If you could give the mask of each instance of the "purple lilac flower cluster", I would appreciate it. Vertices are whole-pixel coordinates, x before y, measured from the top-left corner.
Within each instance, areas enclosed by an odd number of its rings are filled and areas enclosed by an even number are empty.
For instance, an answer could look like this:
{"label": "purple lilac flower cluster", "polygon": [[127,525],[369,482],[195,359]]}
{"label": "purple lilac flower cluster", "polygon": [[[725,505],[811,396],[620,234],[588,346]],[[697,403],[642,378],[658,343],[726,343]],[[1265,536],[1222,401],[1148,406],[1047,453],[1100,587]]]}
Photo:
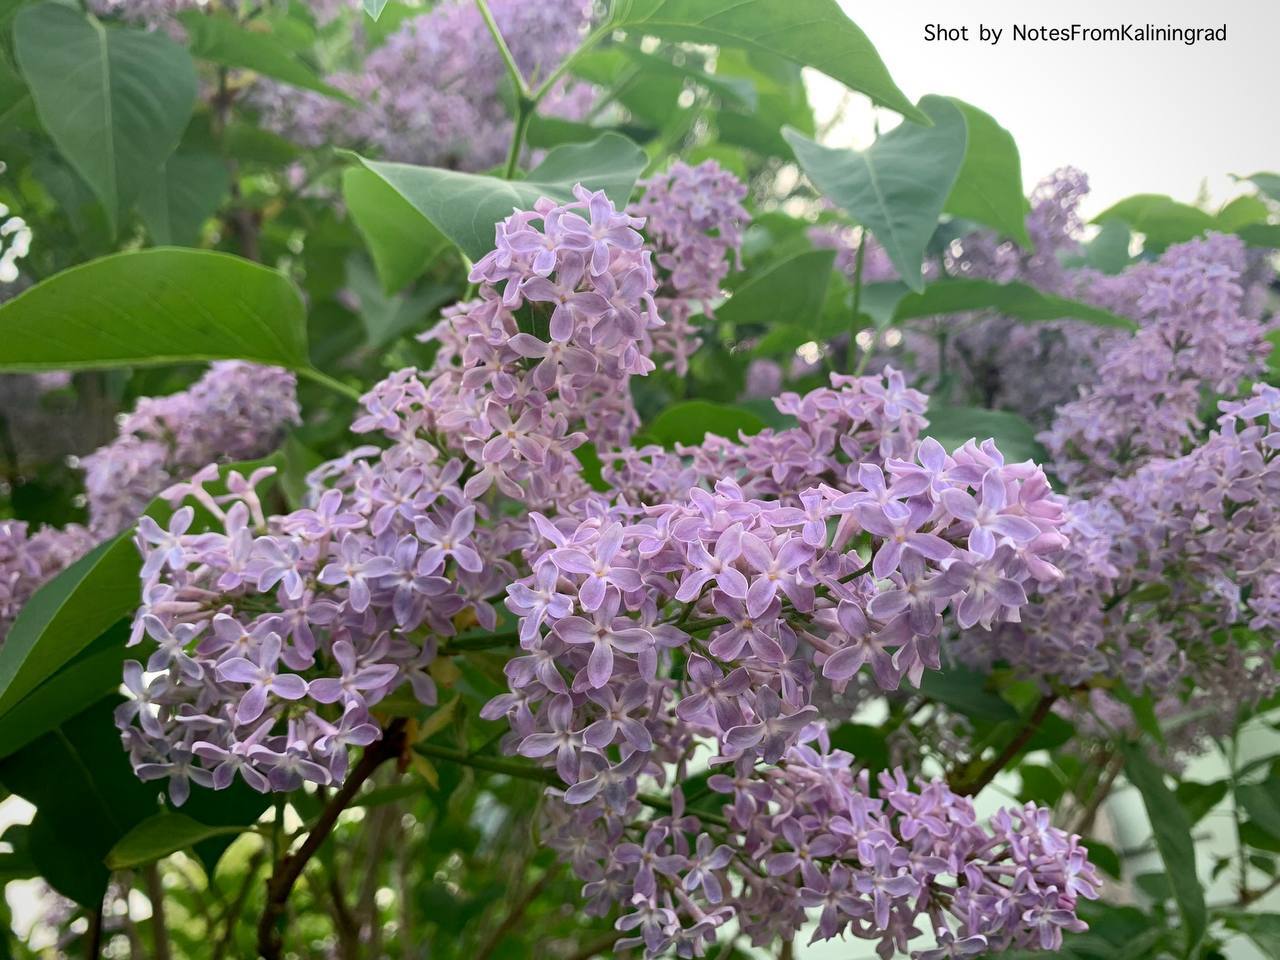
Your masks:
{"label": "purple lilac flower cluster", "polygon": [[82,459],[91,529],[100,538],[111,536],[132,524],[154,496],[174,480],[218,459],[249,459],[275,450],[287,427],[299,421],[295,376],[286,370],[234,361],[213,363],[207,373],[187,390],[161,397],[141,399],[134,410],[122,420],[117,439]]}
{"label": "purple lilac flower cluster", "polygon": [[1133,338],[1115,343],[1099,367],[1096,381],[1079,399],[1060,407],[1056,420],[1043,439],[1054,456],[1056,473],[1075,489],[1095,489],[1110,478],[1125,475],[1148,458],[1175,456],[1193,443],[1202,424],[1203,391],[1229,395],[1261,370],[1268,351],[1264,346],[1265,325],[1244,311],[1244,290],[1240,280],[1246,267],[1243,245],[1238,238],[1219,234],[1170,248],[1156,263],[1136,266],[1116,283],[1141,290],[1135,304],[1141,328]]}
{"label": "purple lilac flower cluster", "polygon": [[711,317],[711,303],[722,295],[721,285],[731,268],[728,254],[732,252],[737,270],[742,268],[740,253],[745,225],[749,222],[749,215],[742,205],[747,186],[711,159],[694,167],[677,160],[663,173],[639,182],[643,195],[631,204],[628,211],[646,219],[645,233],[654,252],[660,285],[656,300],[664,325],[654,333],[650,354],[663,357],[663,366],[682,376],[688,372],[688,359],[702,342],[690,318],[700,313]]}
{"label": "purple lilac flower cluster", "polygon": [[[506,77],[503,62],[477,7],[469,0],[448,0],[406,21],[379,46],[369,52],[359,70],[333,75],[328,81],[354,98],[360,107],[286,85],[263,82],[255,87],[252,98],[262,113],[263,124],[306,146],[347,145],[372,150],[385,159],[479,171],[500,163],[510,142],[513,125],[500,92]],[[574,48],[590,16],[590,4],[580,0],[493,0],[489,7],[522,72],[532,83],[551,72]],[[561,85],[542,104],[541,113],[573,119],[584,117],[595,96],[589,85]]]}
{"label": "purple lilac flower cluster", "polygon": [[33,533],[26,522],[3,519],[0,523],[0,645],[4,641],[21,608],[40,587],[55,575],[91,549],[96,540],[83,526],[72,524],[64,528],[42,527]]}

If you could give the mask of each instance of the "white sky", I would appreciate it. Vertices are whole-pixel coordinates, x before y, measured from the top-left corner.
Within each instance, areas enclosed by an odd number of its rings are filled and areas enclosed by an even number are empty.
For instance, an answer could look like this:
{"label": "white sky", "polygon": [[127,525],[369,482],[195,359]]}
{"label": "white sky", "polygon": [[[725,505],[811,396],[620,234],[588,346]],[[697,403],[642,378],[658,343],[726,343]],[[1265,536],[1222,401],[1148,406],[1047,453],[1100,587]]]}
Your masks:
{"label": "white sky", "polygon": [[[1280,62],[1280,3],[1270,0],[1075,0],[1069,4],[1030,0],[905,0],[838,0],[874,43],[898,85],[914,100],[927,93],[954,95],[987,111],[1012,132],[1020,148],[1026,187],[1061,165],[1074,165],[1089,173],[1093,193],[1083,212],[1092,216],[1119,199],[1140,192],[1165,193],[1185,202],[1194,200],[1205,182],[1214,201],[1221,202],[1240,192],[1228,175],[1280,169],[1280,111],[1277,107],[1276,67]],[[1011,41],[1011,23],[1108,26],[1127,21],[1136,24],[1227,25],[1227,43],[1177,44],[1033,43]],[[831,132],[830,145],[866,146],[872,136],[872,112],[860,96],[850,105],[848,121]],[[834,110],[843,88],[817,75],[811,90],[819,115]],[[969,27],[970,42],[925,42],[924,27],[929,23]],[[1003,36],[995,47],[976,41],[979,22],[1002,28]],[[879,110],[884,126],[896,123],[896,114]]]}

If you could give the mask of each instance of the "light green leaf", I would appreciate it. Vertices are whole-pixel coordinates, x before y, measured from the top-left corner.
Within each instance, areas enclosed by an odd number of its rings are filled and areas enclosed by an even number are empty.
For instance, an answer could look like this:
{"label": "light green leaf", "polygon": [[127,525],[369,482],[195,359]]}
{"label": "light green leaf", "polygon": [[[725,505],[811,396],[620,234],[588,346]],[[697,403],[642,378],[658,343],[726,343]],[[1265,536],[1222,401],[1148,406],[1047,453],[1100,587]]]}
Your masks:
{"label": "light green leaf", "polygon": [[1119,220],[1114,220],[1102,225],[1097,235],[1086,245],[1084,253],[1084,263],[1091,267],[1109,275],[1116,275],[1123,271],[1131,262],[1129,251],[1131,232],[1127,224]]}
{"label": "light green leaf", "polygon": [[720,0],[619,0],[613,7],[610,22],[615,27],[672,40],[719,45],[769,53],[818,70],[912,120],[928,122],[894,83],[876,49],[863,32],[842,12],[835,0]]}
{"label": "light green leaf", "polygon": [[1194,843],[1191,836],[1191,824],[1183,808],[1172,791],[1165,785],[1163,773],[1150,762],[1141,746],[1131,744],[1125,747],[1125,770],[1129,780],[1141,794],[1153,831],[1156,847],[1161,856],[1186,933],[1186,956],[1192,956],[1206,933],[1207,915],[1203,889],[1198,878]]}
{"label": "light green leaf", "polygon": [[1223,911],[1219,916],[1228,928],[1244,935],[1254,942],[1264,957],[1280,957],[1280,914],[1248,912],[1249,911]]}
{"label": "light green leaf", "polygon": [[1271,224],[1253,223],[1239,227],[1235,232],[1250,246],[1265,248],[1280,248],[1280,224]]}
{"label": "light green leaf", "polygon": [[1270,212],[1266,202],[1253,194],[1235,198],[1223,206],[1217,214],[1216,218],[1221,229],[1231,231],[1252,224],[1258,224],[1267,222]]}
{"label": "light green leaf", "polygon": [[141,195],[138,202],[138,210],[154,242],[160,245],[195,246],[199,243],[202,227],[218,208],[229,191],[230,179],[226,165],[220,158],[211,154],[175,153],[166,160],[151,189]]}
{"label": "light green leaf", "polygon": [[200,842],[214,837],[241,833],[248,829],[248,825],[217,826],[205,824],[179,813],[163,812],[151,816],[134,826],[112,846],[105,859],[106,866],[112,870],[124,869],[149,863],[193,846]]}
{"label": "light green leaf", "polygon": [[820,192],[844,209],[878,239],[906,284],[913,290],[922,290],[924,283],[920,272],[924,254],[962,165],[966,146],[965,120],[958,107],[942,97],[924,97],[920,103],[934,122],[930,128],[905,122],[877,140],[866,151],[827,149],[788,128],[783,132],[804,171]]}
{"label": "light green leaf", "polygon": [[365,11],[373,20],[377,21],[387,5],[388,0],[363,0],[363,7]]}
{"label": "light green leaf", "polygon": [[643,431],[648,439],[669,447],[679,444],[693,445],[702,443],[708,433],[734,440],[738,439],[739,433],[754,434],[765,428],[765,423],[761,418],[747,410],[729,405],[702,400],[692,400],[674,404],[657,416]]}
{"label": "light green leaf", "polygon": [[344,170],[342,180],[343,197],[349,212],[369,251],[386,295],[395,294],[423,272],[427,266],[449,246],[449,241],[383,178],[363,167],[351,167]]}
{"label": "light green leaf", "polygon": [[196,73],[189,54],[162,33],[105,26],[96,19],[61,3],[44,2],[21,8],[14,21],[15,56],[34,98],[40,121],[60,151],[101,201],[113,231],[138,197],[153,184],[157,171],[177,146],[190,117],[197,95]]}
{"label": "light green leaf", "polygon": [[749,79],[729,76],[722,76],[702,68],[678,64],[655,54],[646,53],[638,47],[629,44],[625,44],[618,47],[628,59],[649,75],[668,76],[695,83],[720,97],[724,102],[731,103],[747,111],[755,110],[757,104],[756,87]]}
{"label": "light green leaf", "polygon": [[590,188],[604,190],[620,208],[627,202],[635,181],[647,163],[645,153],[631,141],[615,133],[608,133],[587,144],[565,144],[549,151],[543,161],[524,180],[508,181],[494,177],[429,167],[356,158],[385,181],[474,261],[494,247],[495,224],[509,216],[514,208],[531,209],[538,198],[545,196],[561,202],[572,199],[572,187],[579,182]]}
{"label": "light green leaf", "polygon": [[359,314],[366,331],[366,341],[375,348],[385,347],[407,332],[422,332],[430,326],[438,308],[458,294],[458,288],[442,284],[430,285],[389,296],[385,294],[362,257],[354,256],[347,264],[347,279],[349,287],[359,302]]}
{"label": "light green leaf", "polygon": [[931,402],[926,414],[929,424],[924,433],[932,437],[949,450],[953,450],[972,438],[980,443],[986,439],[993,439],[1008,462],[1020,462],[1028,459],[1038,461],[1045,459],[1045,451],[1036,439],[1036,429],[1021,416],[1013,412],[974,407],[935,404]]}
{"label": "light green leaf", "polygon": [[1125,223],[1135,231],[1144,235],[1146,249],[1158,251],[1172,244],[1186,241],[1218,227],[1215,218],[1204,211],[1192,206],[1178,202],[1167,196],[1155,194],[1138,194],[1120,201],[1098,215],[1093,222],[1101,225],[1116,219]]}
{"label": "light green leaf", "polygon": [[1234,177],[1238,181],[1243,180],[1252,182],[1261,192],[1273,200],[1280,201],[1280,174],[1269,172],[1259,172],[1246,177]]}
{"label": "light green leaf", "polygon": [[1274,836],[1280,838],[1280,779],[1272,779],[1261,783],[1240,785],[1235,792],[1239,800],[1249,814],[1250,820]]}
{"label": "light green leaf", "polygon": [[289,52],[288,48],[268,32],[245,28],[227,15],[193,10],[179,16],[188,34],[191,52],[195,57],[225,66],[244,68],[297,87],[314,91],[336,99],[353,102],[348,95],[323,82],[317,74]]}
{"label": "light green leaf", "polygon": [[0,716],[4,716],[28,694],[89,645],[115,622],[133,613],[140,600],[139,572],[141,565],[140,555],[127,532],[95,548],[36,592],[21,610],[0,650]]}
{"label": "light green leaf", "polygon": [[0,371],[107,368],[233,358],[300,368],[308,366],[304,310],[297,288],[279,272],[231,255],[205,250],[158,248],[111,255],[58,273],[0,307]]}
{"label": "light green leaf", "polygon": [[1099,308],[1065,298],[1043,293],[1026,284],[1017,281],[1003,284],[981,279],[951,279],[928,285],[922,292],[908,294],[898,303],[894,313],[894,322],[929,316],[983,310],[994,310],[1008,316],[1027,321],[1047,321],[1061,319],[1075,319],[1101,326],[1130,330],[1137,330],[1137,325],[1128,319]]}
{"label": "light green leaf", "polygon": [[741,285],[726,302],[716,309],[716,319],[740,327],[762,327],[767,330],[781,325],[804,327],[813,325],[823,304],[835,254],[834,250],[810,250],[778,262]]}
{"label": "light green leaf", "polygon": [[963,165],[944,208],[950,214],[986,225],[1015,240],[1028,250],[1032,244],[1024,223],[1027,205],[1022,193],[1022,176],[1019,151],[1011,134],[984,111],[956,98],[949,98],[964,116],[967,133],[967,145]]}

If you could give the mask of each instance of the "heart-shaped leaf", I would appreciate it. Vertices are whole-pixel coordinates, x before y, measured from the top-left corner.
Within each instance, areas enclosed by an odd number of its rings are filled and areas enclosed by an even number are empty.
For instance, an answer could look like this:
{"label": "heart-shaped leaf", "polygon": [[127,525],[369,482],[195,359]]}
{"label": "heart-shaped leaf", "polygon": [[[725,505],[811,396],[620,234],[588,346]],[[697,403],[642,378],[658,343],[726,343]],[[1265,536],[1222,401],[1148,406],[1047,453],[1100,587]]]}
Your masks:
{"label": "heart-shaped leaf", "polygon": [[963,165],[944,208],[945,212],[989,226],[1029,249],[1031,245],[1025,222],[1027,204],[1022,192],[1022,176],[1019,151],[1011,134],[985,112],[961,100],[948,98],[962,113],[966,122],[967,144]]}

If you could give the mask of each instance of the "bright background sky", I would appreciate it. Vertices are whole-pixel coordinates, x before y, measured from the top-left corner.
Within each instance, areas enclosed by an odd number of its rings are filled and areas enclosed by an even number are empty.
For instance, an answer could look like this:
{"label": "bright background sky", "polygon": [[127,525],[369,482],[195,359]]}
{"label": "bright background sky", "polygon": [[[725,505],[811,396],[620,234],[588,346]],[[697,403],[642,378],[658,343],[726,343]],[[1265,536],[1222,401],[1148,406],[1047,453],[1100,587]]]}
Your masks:
{"label": "bright background sky", "polygon": [[[1240,192],[1228,175],[1280,169],[1280,114],[1276,102],[1276,67],[1280,60],[1280,3],[1270,0],[1075,0],[1070,4],[1052,4],[1039,0],[907,0],[838,0],[873,42],[899,86],[914,100],[927,93],[952,94],[985,110],[1011,131],[1019,145],[1026,188],[1061,165],[1073,165],[1089,173],[1093,193],[1083,212],[1093,216],[1118,199],[1140,192],[1165,193],[1185,202],[1194,201],[1204,182],[1213,201],[1222,202]],[[1140,24],[1228,25],[1226,44],[1029,43],[1011,41],[1011,23],[1106,26],[1125,21]],[[864,98],[855,98],[844,122],[827,139],[831,145],[865,146],[872,138],[872,113]],[[1004,28],[1000,44],[925,42],[924,25],[937,22],[953,26],[967,25],[972,39],[980,22]],[[816,76],[811,92],[819,113],[832,111],[842,96],[838,84]],[[895,123],[896,114],[881,110],[881,124]]]}

